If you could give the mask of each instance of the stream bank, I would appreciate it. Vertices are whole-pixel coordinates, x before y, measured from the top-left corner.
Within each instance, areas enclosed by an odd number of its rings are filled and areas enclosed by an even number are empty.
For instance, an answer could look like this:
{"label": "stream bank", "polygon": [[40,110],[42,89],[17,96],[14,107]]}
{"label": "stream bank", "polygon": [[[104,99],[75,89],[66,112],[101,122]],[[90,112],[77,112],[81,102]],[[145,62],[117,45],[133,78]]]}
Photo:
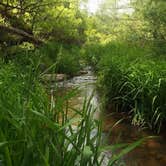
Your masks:
{"label": "stream bank", "polygon": [[[131,143],[142,138],[154,135],[155,134],[151,131],[147,129],[140,129],[139,127],[131,125],[130,119],[124,114],[122,113],[111,113],[110,115],[111,110],[107,110],[102,116],[103,126],[103,132],[108,133],[107,138],[107,144],[124,143]],[[159,135],[157,135],[158,137],[151,139],[149,139],[141,145],[130,152],[123,157],[123,159],[127,166],[165,166],[166,164],[166,141],[165,143],[166,138],[166,134],[162,133]],[[120,123],[113,128],[111,132],[110,133],[110,129],[118,120],[123,119]]]}
{"label": "stream bank", "polygon": [[[71,107],[78,108],[82,107],[85,97],[89,97],[93,94],[92,98],[91,103],[94,109],[96,108],[97,110],[94,118],[101,119],[103,123],[102,128],[104,144],[109,145],[120,143],[131,143],[141,138],[153,135],[155,134],[148,130],[142,130],[138,127],[131,125],[130,120],[125,114],[121,113],[115,113],[110,110],[104,111],[106,112],[101,112],[100,107],[100,101],[96,91],[96,82],[97,78],[94,75],[91,68],[87,67],[85,70],[85,74],[73,77],[73,78],[59,82],[57,86],[60,88],[60,93],[64,93],[74,88],[79,88],[79,94],[72,98],[69,102]],[[125,162],[127,166],[166,166],[166,141],[165,143],[166,138],[166,134],[162,134],[157,138],[148,140],[143,144],[132,151],[123,157],[123,161]],[[109,131],[115,123],[121,119],[125,119],[113,128],[111,132]],[[107,157],[111,156],[111,152],[107,152]]]}

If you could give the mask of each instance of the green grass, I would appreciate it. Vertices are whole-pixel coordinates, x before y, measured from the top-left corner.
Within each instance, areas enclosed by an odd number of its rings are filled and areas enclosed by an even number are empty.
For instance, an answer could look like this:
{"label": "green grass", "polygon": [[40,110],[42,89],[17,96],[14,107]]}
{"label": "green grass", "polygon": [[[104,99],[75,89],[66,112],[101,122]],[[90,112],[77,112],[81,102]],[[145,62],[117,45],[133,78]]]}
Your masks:
{"label": "green grass", "polygon": [[9,62],[13,61],[19,66],[23,66],[23,68],[30,64],[30,60],[36,58],[36,59],[40,57],[40,67],[42,71],[44,71],[49,67],[56,63],[53,68],[49,72],[61,73],[66,74],[70,76],[77,75],[81,68],[80,60],[81,62],[81,50],[78,46],[74,45],[68,45],[70,46],[61,43],[50,41],[45,44],[40,46],[41,47],[28,49],[28,46],[24,48],[20,46],[16,46],[13,48],[7,48],[4,53],[0,52],[1,57],[3,57],[3,61],[8,63]]}
{"label": "green grass", "polygon": [[74,45],[71,45],[69,46],[58,43],[52,42],[50,42],[48,43],[39,49],[39,53],[41,54],[41,62],[45,68],[46,68],[55,63],[56,63],[53,72],[60,73],[69,74],[67,75],[72,76],[78,73],[81,68],[80,61],[80,48]]}
{"label": "green grass", "polygon": [[[63,96],[55,97],[52,92],[50,97],[40,82],[40,72],[39,68],[40,60],[35,56],[33,59],[29,58],[26,65],[14,62],[11,62],[7,64],[1,63],[0,72],[0,148],[0,165],[15,166],[21,165],[24,166],[28,165],[37,166],[47,166],[51,165],[62,166],[81,165],[79,166],[94,165],[101,165],[105,155],[101,153],[107,149],[112,150],[119,148],[124,148],[118,155],[114,155],[112,159],[110,159],[110,165],[115,165],[124,154],[136,147],[138,143],[130,145],[126,144],[107,147],[101,147],[101,122],[92,118],[95,111],[90,103],[91,98],[85,100],[82,108],[78,110],[72,108],[68,105],[68,101],[74,96],[76,95],[76,91],[71,91]],[[67,112],[73,111],[72,116]]]}
{"label": "green grass", "polygon": [[[99,122],[92,119],[92,108],[89,100],[85,102],[83,107],[80,111],[72,109],[75,113],[73,117],[68,117],[68,108],[67,101],[74,95],[71,92],[65,96],[55,100],[50,100],[44,89],[38,80],[38,78],[35,74],[36,70],[34,70],[35,66],[33,63],[27,68],[26,72],[21,70],[13,64],[5,65],[1,64],[0,73],[0,94],[1,92],[0,101],[0,160],[2,165],[51,165],[74,165],[79,162],[81,165],[96,164],[100,163],[97,159],[99,155],[98,152],[100,141],[101,130],[99,128]],[[90,134],[94,127],[98,132],[92,138]],[[77,130],[73,128],[73,124],[77,122]],[[79,114],[79,118],[74,117]]]}
{"label": "green grass", "polygon": [[[132,122],[136,125],[144,126],[148,126],[153,129],[159,132],[163,122],[166,120],[166,98],[164,94],[166,91],[166,60],[164,56],[154,55],[151,48],[141,48],[137,46],[124,44],[125,43],[119,43],[111,43],[107,45],[102,46],[102,48],[97,46],[94,48],[90,46],[86,52],[87,56],[91,58],[91,63],[94,64],[93,59],[97,59],[95,64],[95,68],[98,74],[98,86],[100,90],[105,101],[106,105],[111,104],[112,108],[117,111],[121,111],[132,112],[133,117]],[[92,50],[96,50],[97,54],[91,54]]]}

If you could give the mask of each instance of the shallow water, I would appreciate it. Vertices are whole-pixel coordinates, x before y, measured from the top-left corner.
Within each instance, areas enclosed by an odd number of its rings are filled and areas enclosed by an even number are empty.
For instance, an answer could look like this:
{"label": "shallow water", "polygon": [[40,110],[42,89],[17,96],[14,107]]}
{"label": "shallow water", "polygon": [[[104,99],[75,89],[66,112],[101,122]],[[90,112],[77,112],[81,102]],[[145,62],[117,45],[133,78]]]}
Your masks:
{"label": "shallow water", "polygon": [[[126,155],[125,155],[123,159],[125,162],[127,166],[166,166],[166,136],[163,134],[159,135],[161,136],[151,139],[149,139],[140,146],[135,149]],[[107,115],[103,116],[103,132],[104,132],[108,133],[107,140],[107,144],[122,143],[131,143],[141,138],[154,135],[155,134],[148,130],[140,130],[140,128],[131,125],[129,121],[131,121],[125,117],[125,115],[118,113],[108,116],[108,112]],[[119,124],[110,132],[110,128],[120,119],[125,119]]]}
{"label": "shallow water", "polygon": [[[94,118],[100,119],[104,122],[102,128],[103,132],[104,140],[106,140],[106,144],[109,145],[117,143],[131,143],[139,139],[147,136],[154,135],[153,133],[147,130],[141,130],[137,127],[132,126],[130,122],[130,119],[125,115],[127,114],[119,113],[114,113],[110,111],[112,110],[108,110],[104,113],[101,113],[99,107],[100,109],[100,105],[99,98],[95,90],[96,77],[93,74],[90,67],[88,67],[87,69],[86,67],[87,74],[81,75],[82,76],[77,76],[71,79],[58,83],[58,87],[59,87],[62,94],[66,92],[70,89],[78,87],[79,91],[78,95],[74,97],[69,101],[71,106],[75,108],[80,108],[83,104],[83,102],[85,98],[89,98],[92,94],[93,92],[93,96],[91,102],[91,103],[97,110]],[[128,154],[123,157],[123,161],[125,162],[127,166],[166,166],[166,134],[161,134],[160,137],[147,140],[146,142],[132,151]],[[125,119],[115,127],[110,131],[110,130],[115,123],[121,119]],[[108,151],[108,156],[111,156]]]}

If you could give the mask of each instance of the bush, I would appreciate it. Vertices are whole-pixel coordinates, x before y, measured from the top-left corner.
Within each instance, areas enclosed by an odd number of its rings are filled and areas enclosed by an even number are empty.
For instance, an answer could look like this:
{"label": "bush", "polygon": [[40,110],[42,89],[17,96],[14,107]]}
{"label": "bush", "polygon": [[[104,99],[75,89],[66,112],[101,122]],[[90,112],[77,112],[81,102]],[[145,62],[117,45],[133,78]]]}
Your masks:
{"label": "bush", "polygon": [[45,69],[54,64],[55,64],[55,66],[52,72],[62,73],[67,74],[72,76],[73,75],[77,74],[80,69],[80,48],[73,45],[71,47],[71,44],[69,49],[68,47],[70,46],[63,45],[59,43],[50,42],[41,48],[40,49],[39,53],[40,52],[42,56],[41,63],[44,67]]}
{"label": "bush", "polygon": [[57,56],[56,63],[56,72],[59,73],[64,73],[72,76],[73,75],[77,74],[79,71],[81,67],[80,68],[79,56],[79,52],[75,52],[72,50],[67,50],[61,47]]}

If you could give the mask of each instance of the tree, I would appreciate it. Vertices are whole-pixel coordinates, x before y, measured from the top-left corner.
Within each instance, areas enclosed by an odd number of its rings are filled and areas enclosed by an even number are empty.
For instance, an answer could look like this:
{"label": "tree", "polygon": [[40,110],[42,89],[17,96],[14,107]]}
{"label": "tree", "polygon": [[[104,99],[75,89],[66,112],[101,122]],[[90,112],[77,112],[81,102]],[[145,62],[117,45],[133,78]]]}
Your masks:
{"label": "tree", "polygon": [[153,42],[153,46],[155,51],[160,54],[165,53],[166,41],[166,19],[165,15],[166,11],[166,1],[164,0],[147,0],[143,1],[141,0],[137,0],[133,3],[136,10],[135,14],[140,16],[142,18],[144,22],[147,22],[147,28],[145,29],[146,33],[145,31],[146,35],[148,32],[149,36],[148,41],[152,41]]}
{"label": "tree", "polygon": [[31,42],[36,45],[42,44],[45,40],[50,40],[50,39],[69,41],[71,42],[78,39],[82,35],[84,35],[84,30],[86,26],[84,21],[82,15],[78,9],[80,1],[52,0],[15,0],[17,1],[9,0],[4,0],[0,2],[0,35],[4,37],[0,39],[0,43],[9,46],[13,44],[20,44],[25,41]]}

